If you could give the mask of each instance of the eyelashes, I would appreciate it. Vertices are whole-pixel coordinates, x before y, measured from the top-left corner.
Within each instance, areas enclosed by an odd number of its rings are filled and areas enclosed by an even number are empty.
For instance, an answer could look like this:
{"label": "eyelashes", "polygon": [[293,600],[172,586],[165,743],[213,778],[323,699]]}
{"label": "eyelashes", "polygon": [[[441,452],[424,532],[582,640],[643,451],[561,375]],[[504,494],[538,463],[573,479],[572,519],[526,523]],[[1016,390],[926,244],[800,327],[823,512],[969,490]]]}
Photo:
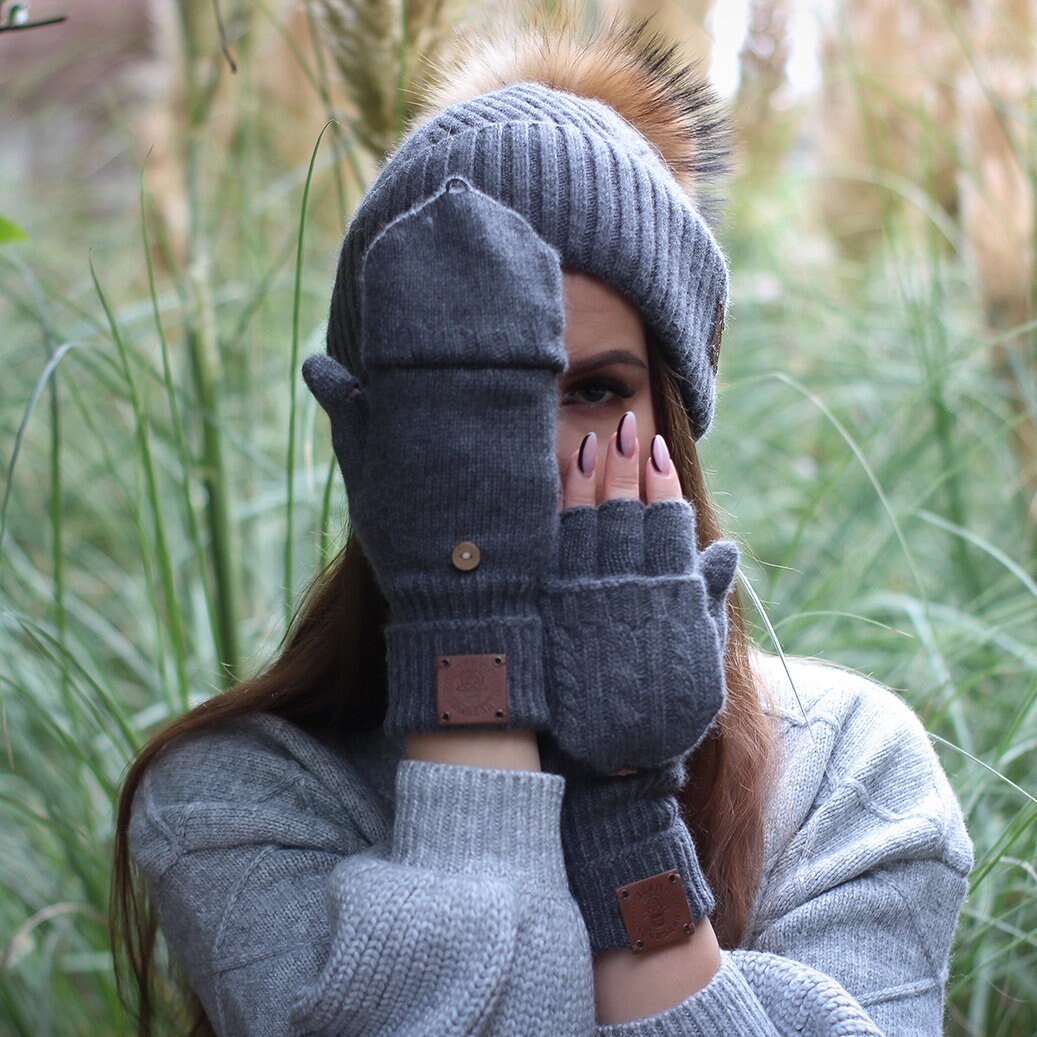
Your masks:
{"label": "eyelashes", "polygon": [[627,399],[634,395],[634,389],[619,380],[599,377],[581,380],[568,388],[562,393],[561,400],[562,405],[580,405],[599,406],[613,401],[609,399],[594,398],[588,399],[573,399],[576,395],[582,393],[592,397],[602,393],[609,393],[618,398]]}

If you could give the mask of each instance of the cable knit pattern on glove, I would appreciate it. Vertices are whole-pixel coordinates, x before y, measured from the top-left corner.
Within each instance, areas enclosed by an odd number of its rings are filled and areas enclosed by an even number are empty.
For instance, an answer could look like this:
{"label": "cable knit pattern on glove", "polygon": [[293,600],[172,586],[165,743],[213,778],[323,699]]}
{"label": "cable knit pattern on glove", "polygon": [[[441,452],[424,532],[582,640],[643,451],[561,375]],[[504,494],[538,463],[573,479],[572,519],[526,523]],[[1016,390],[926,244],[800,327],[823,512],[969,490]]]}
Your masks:
{"label": "cable knit pattern on glove", "polygon": [[723,706],[725,694],[723,658],[726,635],[724,607],[737,567],[737,549],[729,541],[717,541],[700,554],[697,549],[694,510],[686,500],[667,500],[646,505],[637,500],[612,499],[596,507],[573,507],[562,512],[556,558],[543,598],[551,733],[564,753],[604,775],[626,767],[657,767],[683,757],[700,743]]}

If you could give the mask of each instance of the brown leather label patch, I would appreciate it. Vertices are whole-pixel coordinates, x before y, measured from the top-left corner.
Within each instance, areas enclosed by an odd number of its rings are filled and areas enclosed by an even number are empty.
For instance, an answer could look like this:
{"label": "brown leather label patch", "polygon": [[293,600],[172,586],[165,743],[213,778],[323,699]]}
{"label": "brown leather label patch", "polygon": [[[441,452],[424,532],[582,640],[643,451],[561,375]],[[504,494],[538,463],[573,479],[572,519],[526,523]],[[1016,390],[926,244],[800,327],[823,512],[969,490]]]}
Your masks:
{"label": "brown leather label patch", "polygon": [[707,355],[713,374],[717,374],[723,332],[725,323],[725,309],[724,304],[721,299],[717,304],[713,334],[708,347]]}
{"label": "brown leather label patch", "polygon": [[678,870],[670,870],[640,881],[617,888],[616,895],[632,951],[636,953],[673,943],[693,934],[695,927]]}
{"label": "brown leather label patch", "polygon": [[483,724],[506,725],[508,718],[507,685],[507,659],[505,654],[440,656],[436,658],[437,686],[437,720],[440,727]]}

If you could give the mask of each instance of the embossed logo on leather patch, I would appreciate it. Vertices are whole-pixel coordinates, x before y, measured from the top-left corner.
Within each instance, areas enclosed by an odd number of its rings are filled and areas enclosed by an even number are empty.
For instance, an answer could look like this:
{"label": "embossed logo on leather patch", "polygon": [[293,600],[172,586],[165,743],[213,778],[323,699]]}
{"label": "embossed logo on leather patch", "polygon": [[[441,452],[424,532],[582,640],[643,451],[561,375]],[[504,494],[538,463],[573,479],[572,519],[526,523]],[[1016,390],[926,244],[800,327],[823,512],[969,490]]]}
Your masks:
{"label": "embossed logo on leather patch", "polygon": [[505,654],[492,654],[440,656],[436,658],[437,684],[437,720],[440,727],[481,724],[506,725],[508,718],[507,685],[507,658]]}
{"label": "embossed logo on leather patch", "polygon": [[693,934],[695,927],[679,873],[674,869],[616,889],[616,895],[632,951],[636,953],[675,942]]}
{"label": "embossed logo on leather patch", "polygon": [[725,308],[722,300],[717,302],[713,334],[708,347],[707,356],[714,375],[717,373],[721,346],[722,335],[724,330],[725,314]]}

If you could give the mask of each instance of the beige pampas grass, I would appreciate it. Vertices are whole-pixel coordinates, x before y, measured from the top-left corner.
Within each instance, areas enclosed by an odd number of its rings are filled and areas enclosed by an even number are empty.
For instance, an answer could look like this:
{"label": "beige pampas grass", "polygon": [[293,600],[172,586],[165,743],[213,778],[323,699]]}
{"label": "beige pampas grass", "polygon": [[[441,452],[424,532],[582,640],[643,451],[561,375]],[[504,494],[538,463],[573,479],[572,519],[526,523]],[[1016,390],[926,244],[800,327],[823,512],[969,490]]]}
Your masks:
{"label": "beige pampas grass", "polygon": [[884,219],[893,216],[903,224],[919,216],[914,206],[900,204],[888,181],[913,183],[949,213],[956,208],[956,163],[954,128],[958,120],[955,82],[965,59],[960,45],[949,29],[946,12],[964,7],[966,0],[839,0],[833,17],[826,23],[821,42],[822,88],[816,115],[817,148],[824,168],[830,175],[821,183],[820,213],[845,254],[863,259],[880,239]]}
{"label": "beige pampas grass", "polygon": [[790,28],[793,14],[792,0],[750,0],[746,35],[739,55],[740,79],[735,105],[736,126],[744,144],[740,157],[740,175],[749,183],[772,180],[790,148],[796,124],[795,114],[790,110],[788,66],[791,50]]}
{"label": "beige pampas grass", "polygon": [[358,140],[378,158],[390,151],[401,136],[423,93],[430,65],[442,51],[460,17],[458,0],[346,0],[315,0],[315,5],[327,29],[327,46],[352,109],[348,119]]}
{"label": "beige pampas grass", "polygon": [[[1037,372],[1034,332],[1026,327],[1035,315],[1035,191],[1037,170],[1037,2],[1027,0],[841,0],[840,17],[829,30],[823,51],[827,78],[819,123],[819,149],[831,172],[859,170],[858,179],[833,177],[826,181],[820,199],[822,216],[847,255],[866,257],[884,225],[904,230],[919,213],[919,206],[901,201],[910,192],[942,217],[945,226],[960,228],[960,239],[974,272],[976,291],[993,338],[992,365],[1001,376],[1015,417],[1013,434],[1024,485],[1037,519],[1037,427],[1029,399]],[[895,193],[883,181],[899,185]]]}
{"label": "beige pampas grass", "polygon": [[960,92],[962,159],[958,182],[962,206],[962,220],[972,260],[981,279],[992,324],[1005,329],[1024,323],[1032,315],[1034,283],[1034,197],[1032,177],[1037,160],[1037,92],[1037,6],[1027,0],[994,0],[990,3],[976,4],[971,17],[972,41],[982,62],[981,77],[972,68],[962,74]]}
{"label": "beige pampas grass", "polygon": [[1032,408],[1032,386],[1037,383],[1037,332],[1025,326],[1035,317],[1037,267],[1035,263],[1037,162],[1037,9],[1033,0],[991,0],[970,6],[970,37],[981,67],[964,69],[960,82],[960,134],[962,145],[962,162],[958,177],[962,223],[968,253],[979,280],[988,327],[996,336],[992,360],[1007,389],[1014,416],[1013,439],[1034,523],[1037,529],[1037,424]]}

